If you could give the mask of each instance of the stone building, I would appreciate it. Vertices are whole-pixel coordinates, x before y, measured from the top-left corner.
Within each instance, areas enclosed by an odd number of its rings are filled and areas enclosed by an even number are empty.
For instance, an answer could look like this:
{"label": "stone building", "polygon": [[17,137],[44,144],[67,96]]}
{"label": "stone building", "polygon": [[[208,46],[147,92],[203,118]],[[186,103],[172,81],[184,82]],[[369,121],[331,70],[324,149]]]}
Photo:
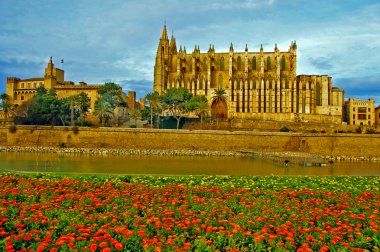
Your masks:
{"label": "stone building", "polygon": [[[44,77],[21,79],[14,77],[8,77],[6,85],[6,93],[10,98],[13,104],[20,105],[24,102],[32,98],[36,93],[36,87],[43,86],[47,89],[55,88],[58,98],[64,98],[69,96],[76,95],[82,92],[86,93],[91,100],[91,107],[90,111],[94,111],[94,105],[98,95],[97,90],[103,86],[102,84],[88,84],[84,82],[80,82],[77,86],[73,81],[64,81],[64,70],[55,67],[51,57],[45,69]],[[129,108],[139,108],[145,106],[136,101],[136,92],[129,92],[128,96],[124,93],[121,95],[128,104]]]}
{"label": "stone building", "polygon": [[368,99],[368,101],[359,100],[359,99],[350,98],[345,102],[344,109],[344,119],[347,123],[349,125],[357,125],[361,126],[368,125],[375,125],[376,122],[375,103],[373,99]]}
{"label": "stone building", "polygon": [[380,126],[380,104],[379,106],[375,108],[375,118],[376,116],[375,121],[375,122],[377,126]]}
{"label": "stone building", "polygon": [[[176,39],[172,36],[169,42],[166,26],[164,26],[158,47],[154,69],[154,90],[161,94],[167,89],[177,87],[187,88],[193,95],[205,95],[209,101],[211,115],[226,118],[237,118],[271,120],[294,120],[298,118],[313,121],[327,121],[340,123],[342,118],[342,108],[344,101],[344,91],[337,88],[332,88],[332,78],[326,75],[297,75],[297,42],[292,42],[288,51],[281,52],[275,45],[273,52],[264,52],[262,45],[259,52],[250,52],[247,45],[243,52],[235,52],[232,42],[228,52],[215,52],[213,44],[207,52],[201,52],[197,45],[191,53],[187,53],[186,48],[181,46],[177,51]],[[227,101],[213,102],[213,92],[219,88],[223,88],[227,94]]]}

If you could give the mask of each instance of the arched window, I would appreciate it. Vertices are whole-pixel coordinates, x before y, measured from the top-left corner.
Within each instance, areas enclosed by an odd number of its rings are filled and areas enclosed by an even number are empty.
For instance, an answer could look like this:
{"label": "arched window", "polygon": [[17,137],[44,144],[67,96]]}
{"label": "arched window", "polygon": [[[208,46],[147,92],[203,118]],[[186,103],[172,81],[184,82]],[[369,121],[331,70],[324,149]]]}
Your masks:
{"label": "arched window", "polygon": [[241,71],[241,59],[240,55],[237,59],[237,70],[240,71]]}
{"label": "arched window", "polygon": [[204,71],[207,71],[208,67],[207,64],[208,66],[207,62],[207,58],[204,58]]}
{"label": "arched window", "polygon": [[189,71],[192,72],[192,67],[193,63],[192,65],[193,61],[191,60],[190,59],[189,66]]}
{"label": "arched window", "polygon": [[269,56],[267,58],[267,70],[270,70],[271,68],[271,60]]}
{"label": "arched window", "polygon": [[24,96],[22,94],[21,99],[22,102],[24,100]]}
{"label": "arched window", "polygon": [[223,80],[223,79],[222,75],[219,75],[218,83],[218,87],[221,88],[222,88]]}
{"label": "arched window", "polygon": [[224,65],[224,59],[222,56],[220,59],[220,70],[223,71],[224,71],[225,66]]}
{"label": "arched window", "polygon": [[281,62],[281,70],[286,70],[286,64],[285,57],[283,54]]}
{"label": "arched window", "polygon": [[238,79],[237,84],[237,90],[240,90],[240,79]]}
{"label": "arched window", "polygon": [[252,69],[253,71],[256,70],[256,57],[253,57],[252,60]]}

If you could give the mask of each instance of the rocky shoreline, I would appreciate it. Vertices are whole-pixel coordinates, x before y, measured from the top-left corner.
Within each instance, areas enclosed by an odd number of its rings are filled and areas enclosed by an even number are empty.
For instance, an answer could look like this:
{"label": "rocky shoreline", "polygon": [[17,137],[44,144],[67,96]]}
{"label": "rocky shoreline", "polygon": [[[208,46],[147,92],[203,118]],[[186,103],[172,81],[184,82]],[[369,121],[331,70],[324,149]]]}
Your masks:
{"label": "rocky shoreline", "polygon": [[82,155],[98,155],[121,156],[193,156],[216,157],[259,157],[271,159],[278,159],[286,161],[293,162],[301,160],[317,162],[318,163],[340,161],[359,161],[380,162],[380,157],[350,156],[320,156],[302,152],[266,152],[244,151],[210,151],[190,150],[150,149],[127,149],[105,148],[72,148],[64,147],[66,148],[54,147],[41,147],[5,146],[0,146],[0,152],[18,152],[41,153],[71,154]]}

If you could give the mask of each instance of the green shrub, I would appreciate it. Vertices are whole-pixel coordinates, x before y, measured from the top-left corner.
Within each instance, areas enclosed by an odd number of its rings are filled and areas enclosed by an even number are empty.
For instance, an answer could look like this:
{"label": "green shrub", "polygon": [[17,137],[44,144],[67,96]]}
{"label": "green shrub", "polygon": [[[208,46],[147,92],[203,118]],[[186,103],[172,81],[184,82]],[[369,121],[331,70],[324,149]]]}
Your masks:
{"label": "green shrub", "polygon": [[366,133],[367,134],[375,134],[376,132],[377,131],[373,128],[367,128]]}
{"label": "green shrub", "polygon": [[285,126],[281,128],[280,131],[281,132],[290,132],[291,130],[287,127]]}
{"label": "green shrub", "polygon": [[356,129],[356,133],[361,133],[359,134],[363,133],[363,128],[364,127],[360,126]]}
{"label": "green shrub", "polygon": [[61,148],[65,148],[66,146],[64,142],[62,142],[58,144],[58,147]]}
{"label": "green shrub", "polygon": [[317,133],[319,132],[315,129],[313,129],[312,128],[311,133]]}
{"label": "green shrub", "polygon": [[11,127],[10,125],[8,129],[10,133],[15,133],[16,131],[17,130],[15,125],[11,125]]}
{"label": "green shrub", "polygon": [[128,127],[133,128],[137,128],[137,126],[135,125],[131,125]]}

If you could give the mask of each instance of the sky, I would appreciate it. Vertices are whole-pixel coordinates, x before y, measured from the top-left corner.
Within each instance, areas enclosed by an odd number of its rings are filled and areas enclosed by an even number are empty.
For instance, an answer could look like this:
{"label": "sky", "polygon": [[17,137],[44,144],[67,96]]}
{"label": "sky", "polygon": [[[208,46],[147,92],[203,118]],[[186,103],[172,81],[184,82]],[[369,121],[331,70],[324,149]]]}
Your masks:
{"label": "sky", "polygon": [[[345,98],[374,99],[378,105],[380,100],[380,2],[367,0],[245,0],[238,1],[204,0],[183,1],[173,0],[24,0],[0,0],[0,93],[5,93],[6,78],[10,76],[21,78],[41,77],[51,55],[57,67],[65,69],[65,79],[77,83],[81,81],[91,84],[114,82],[121,85],[126,92],[135,90],[139,99],[152,90],[155,55],[164,24],[166,24],[169,35],[173,34],[177,42],[177,49],[181,45],[186,47],[188,52],[192,52],[195,45],[199,45],[201,52],[207,51],[210,44],[214,45],[216,52],[227,52],[232,41],[235,51],[243,51],[247,43],[249,51],[259,51],[261,43],[266,51],[273,51],[276,43],[280,51],[287,51],[291,42],[296,40],[298,47],[297,74],[325,74],[333,77],[333,86],[345,89]],[[59,63],[64,58],[64,64]]]}

